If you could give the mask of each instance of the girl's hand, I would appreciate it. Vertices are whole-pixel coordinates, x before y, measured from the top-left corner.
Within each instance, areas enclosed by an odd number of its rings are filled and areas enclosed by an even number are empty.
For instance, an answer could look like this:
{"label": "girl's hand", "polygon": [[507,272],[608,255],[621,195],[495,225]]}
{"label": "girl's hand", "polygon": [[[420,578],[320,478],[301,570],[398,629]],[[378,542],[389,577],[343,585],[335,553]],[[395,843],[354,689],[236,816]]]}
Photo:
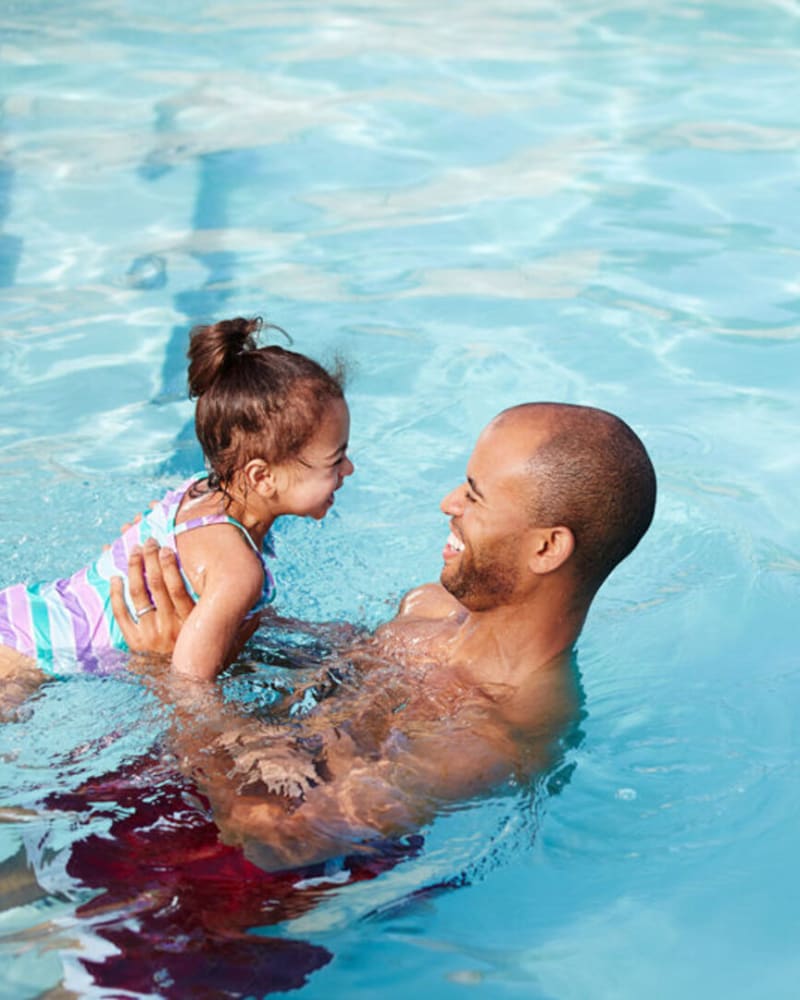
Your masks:
{"label": "girl's hand", "polygon": [[111,603],[113,614],[131,651],[171,655],[182,626],[195,604],[186,589],[175,559],[175,554],[170,548],[162,548],[151,538],[145,542],[143,549],[133,549],[128,560],[128,578],[132,603],[138,613],[134,618],[125,603],[122,577],[111,579]]}

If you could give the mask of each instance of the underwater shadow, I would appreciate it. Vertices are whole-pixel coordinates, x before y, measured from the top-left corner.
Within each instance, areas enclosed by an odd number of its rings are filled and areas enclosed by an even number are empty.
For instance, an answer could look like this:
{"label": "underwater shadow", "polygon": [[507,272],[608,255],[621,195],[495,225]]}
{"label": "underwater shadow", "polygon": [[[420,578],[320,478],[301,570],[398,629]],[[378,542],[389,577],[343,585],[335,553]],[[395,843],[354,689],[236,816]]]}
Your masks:
{"label": "underwater shadow", "polygon": [[247,860],[240,848],[222,843],[207,805],[188,779],[154,757],[133,762],[72,792],[53,794],[46,802],[47,808],[69,811],[72,815],[111,818],[107,834],[94,833],[72,844],[65,870],[79,889],[96,889],[97,895],[77,908],[75,915],[88,931],[111,944],[116,952],[101,959],[80,956],[79,961],[96,985],[107,990],[172,998],[260,997],[299,988],[334,956],[327,949],[307,941],[268,936],[263,929],[302,915],[320,902],[326,894],[347,884],[372,879],[422,850],[421,836],[387,844],[379,855],[316,864],[285,872],[265,872]]}

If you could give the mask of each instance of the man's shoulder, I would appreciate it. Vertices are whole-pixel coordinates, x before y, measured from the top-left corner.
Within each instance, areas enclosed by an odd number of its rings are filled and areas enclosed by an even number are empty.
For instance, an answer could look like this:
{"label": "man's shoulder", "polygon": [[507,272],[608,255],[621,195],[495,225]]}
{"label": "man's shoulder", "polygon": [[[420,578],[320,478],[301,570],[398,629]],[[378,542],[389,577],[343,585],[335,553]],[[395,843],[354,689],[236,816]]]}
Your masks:
{"label": "man's shoulder", "polygon": [[463,606],[439,583],[427,583],[411,590],[402,598],[396,617],[435,619],[443,618],[463,610]]}

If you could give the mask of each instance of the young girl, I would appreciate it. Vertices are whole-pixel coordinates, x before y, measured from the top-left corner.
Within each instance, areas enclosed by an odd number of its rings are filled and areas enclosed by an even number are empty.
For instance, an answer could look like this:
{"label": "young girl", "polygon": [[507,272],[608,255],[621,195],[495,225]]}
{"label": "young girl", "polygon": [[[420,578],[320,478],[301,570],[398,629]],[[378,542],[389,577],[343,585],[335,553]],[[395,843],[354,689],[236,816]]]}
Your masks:
{"label": "young girl", "polygon": [[[239,318],[194,328],[190,335],[188,379],[190,398],[197,398],[195,428],[210,472],[195,476],[167,495],[137,523],[131,525],[95,563],[62,580],[44,584],[11,586],[0,593],[0,665],[31,666],[34,660],[46,673],[57,673],[65,662],[89,670],[97,667],[98,655],[109,648],[127,649],[111,612],[110,579],[127,573],[128,553],[150,537],[175,550],[185,581],[196,602],[179,635],[173,655],[173,669],[197,679],[211,679],[233,658],[257,627],[258,612],[274,598],[275,586],[265,556],[274,556],[268,532],[277,517],[288,514],[322,519],[334,504],[334,494],[354,469],[347,455],[349,420],[340,374],[332,374],[306,356],[275,346],[257,347],[255,337],[263,322]],[[152,605],[136,608],[129,608],[137,618],[154,610]]]}

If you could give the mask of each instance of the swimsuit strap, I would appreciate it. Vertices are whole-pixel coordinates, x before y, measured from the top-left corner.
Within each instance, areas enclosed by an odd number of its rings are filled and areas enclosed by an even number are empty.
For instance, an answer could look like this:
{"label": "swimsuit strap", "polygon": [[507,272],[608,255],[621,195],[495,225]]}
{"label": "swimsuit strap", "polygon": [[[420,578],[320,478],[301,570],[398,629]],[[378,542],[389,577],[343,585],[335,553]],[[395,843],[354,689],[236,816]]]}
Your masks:
{"label": "swimsuit strap", "polygon": [[[217,524],[230,524],[240,531],[260,561],[264,575],[264,581],[261,596],[245,617],[249,618],[256,614],[274,600],[276,590],[275,581],[266,557],[276,558],[276,554],[271,531],[267,532],[260,549],[242,523],[227,514],[211,514],[189,519],[179,524],[175,524],[175,519],[181,499],[192,486],[206,478],[206,474],[200,474],[187,481],[182,487],[171,515],[169,528],[176,539],[178,535],[197,528]],[[184,578],[195,601],[199,599],[184,573]]]}
{"label": "swimsuit strap", "polygon": [[228,523],[239,529],[253,550],[260,555],[258,547],[245,527],[237,520],[225,514],[213,514],[191,519],[174,526],[174,534],[177,535],[196,528],[217,524]]}
{"label": "swimsuit strap", "polygon": [[180,502],[193,486],[209,477],[207,471],[196,474],[184,482],[176,496],[179,500],[175,504],[170,516],[168,528],[174,536],[196,528],[221,523],[228,523],[239,529],[252,549],[261,557],[265,554],[273,558],[277,557],[273,541],[272,530],[268,531],[264,539],[260,550],[242,523],[228,515],[222,514],[206,515],[185,521],[180,524],[175,523]]}

